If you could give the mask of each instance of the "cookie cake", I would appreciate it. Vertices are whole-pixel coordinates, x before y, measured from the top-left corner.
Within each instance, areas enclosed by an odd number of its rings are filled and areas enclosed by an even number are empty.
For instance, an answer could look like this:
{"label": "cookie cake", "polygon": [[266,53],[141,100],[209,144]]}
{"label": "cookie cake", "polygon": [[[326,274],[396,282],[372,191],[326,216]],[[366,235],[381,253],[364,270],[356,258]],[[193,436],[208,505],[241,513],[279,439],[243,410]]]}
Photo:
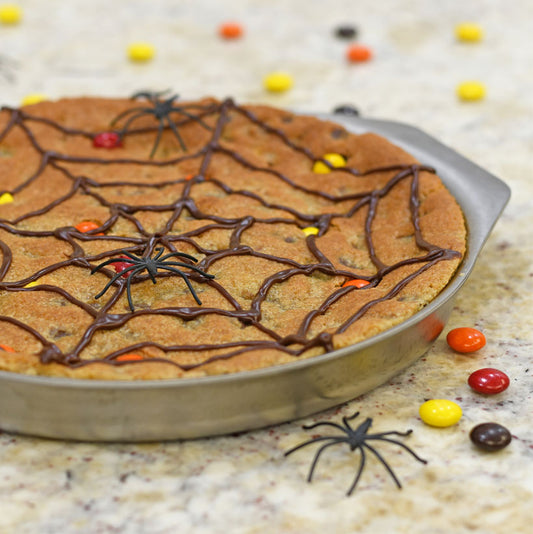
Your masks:
{"label": "cookie cake", "polygon": [[131,98],[68,98],[17,108],[4,107],[0,114],[0,371],[88,379],[134,380],[197,377],[258,369],[312,357],[360,342],[406,320],[435,298],[451,279],[466,250],[466,228],[460,207],[433,169],[377,134],[354,135],[336,123],[260,105],[239,105],[232,100],[182,101],[174,95],[142,92]]}

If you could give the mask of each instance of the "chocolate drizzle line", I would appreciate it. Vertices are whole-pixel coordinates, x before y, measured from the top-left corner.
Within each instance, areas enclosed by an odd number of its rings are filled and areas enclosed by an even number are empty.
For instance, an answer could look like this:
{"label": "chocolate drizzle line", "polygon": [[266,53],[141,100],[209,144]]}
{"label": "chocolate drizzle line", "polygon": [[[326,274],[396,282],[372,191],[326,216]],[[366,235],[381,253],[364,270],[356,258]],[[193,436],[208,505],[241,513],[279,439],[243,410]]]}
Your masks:
{"label": "chocolate drizzle line", "polygon": [[[91,320],[74,348],[66,354],[34,328],[11,316],[0,315],[0,322],[10,323],[32,335],[43,346],[38,356],[42,363],[55,362],[74,368],[101,361],[111,365],[141,364],[147,361],[173,364],[186,371],[257,349],[276,349],[296,358],[312,347],[321,347],[326,351],[333,351],[333,336],[345,331],[375,305],[396,296],[407,284],[439,262],[460,257],[459,252],[441,248],[425,240],[420,229],[418,184],[420,171],[435,172],[432,168],[418,164],[394,165],[372,168],[363,172],[349,167],[342,168],[342,172],[352,175],[353,179],[377,173],[391,172],[393,177],[380,189],[355,194],[335,195],[296,183],[290,176],[270,167],[258,167],[243,156],[221,144],[224,127],[231,120],[230,113],[236,113],[309,160],[309,165],[318,160],[331,167],[330,163],[313,154],[309,149],[294,142],[282,131],[262,121],[252,112],[227,99],[222,102],[188,108],[197,110],[197,114],[187,111],[183,119],[165,127],[175,135],[175,129],[193,122],[208,126],[204,120],[213,119],[214,123],[209,141],[196,152],[165,160],[146,159],[81,157],[58,153],[42,147],[32,129],[32,123],[44,124],[67,136],[78,136],[91,140],[97,133],[65,127],[53,120],[29,114],[25,110],[3,107],[2,111],[11,115],[0,137],[0,143],[16,127],[23,133],[40,158],[37,168],[20,184],[7,193],[15,195],[29,187],[50,167],[70,181],[71,187],[46,206],[19,216],[13,220],[0,219],[0,229],[17,236],[39,238],[54,238],[68,244],[73,249],[68,259],[46,266],[26,278],[11,282],[3,282],[11,267],[13,254],[9,246],[0,240],[0,290],[10,292],[41,291],[57,294],[85,312]],[[243,309],[235,297],[215,279],[208,279],[192,271],[189,276],[194,283],[207,285],[229,303],[231,309],[204,307],[175,307],[152,309],[137,309],[129,313],[110,313],[112,308],[124,293],[127,284],[118,280],[112,285],[117,289],[100,308],[76,298],[63,288],[48,284],[27,285],[54,271],[71,266],[90,271],[100,262],[117,257],[125,251],[137,255],[151,255],[157,246],[176,254],[181,243],[186,243],[205,257],[196,266],[206,273],[218,260],[231,256],[245,256],[265,259],[281,266],[278,271],[263,280],[248,309]],[[191,195],[192,191],[207,179],[210,163],[219,153],[249,171],[270,174],[289,187],[338,205],[349,200],[353,203],[348,210],[325,214],[306,214],[286,205],[269,202],[253,191],[234,189],[216,177],[209,176],[209,183],[227,195],[239,195],[255,200],[263,206],[286,214],[278,217],[264,218],[249,216],[230,218],[202,212]],[[119,328],[133,318],[145,316],[169,316],[187,321],[212,314],[230,317],[263,333],[268,339],[206,344],[163,345],[152,340],[135,343],[105,355],[100,359],[82,359],[80,355],[90,344],[97,332]],[[332,277],[363,278],[370,282],[365,288],[341,287],[333,291],[318,308],[310,311],[293,334],[282,336],[262,323],[262,305],[272,287],[299,275],[312,276],[316,272]],[[409,206],[416,244],[425,253],[387,266],[378,256],[374,245],[372,228],[379,202],[399,183],[410,179]],[[349,270],[337,269],[317,245],[317,239],[326,234],[334,218],[350,218],[366,206],[365,238],[370,258],[376,269],[375,275],[363,277]],[[318,227],[318,235],[307,235],[306,244],[315,262],[303,265],[292,259],[259,252],[241,242],[243,233],[255,224],[290,224],[302,229],[309,226]],[[17,227],[19,223],[46,213],[78,193],[86,194],[109,211],[109,218],[93,231],[82,233],[72,227],[59,227],[52,230],[25,230]],[[179,177],[174,180],[147,183],[120,181],[101,183],[89,176],[76,176],[64,165],[80,163],[162,167],[174,166],[188,160],[199,163],[197,173],[189,180]],[[309,338],[309,331],[315,318],[325,313],[351,291],[376,287],[384,276],[402,267],[417,264],[421,265],[400,281],[383,296],[367,302],[333,332],[321,332]],[[177,184],[183,184],[182,194],[163,205],[132,205],[106,200],[106,187],[135,186],[158,189]],[[194,363],[178,363],[165,357],[131,361],[116,361],[119,356],[150,347],[158,349],[165,353],[218,350],[223,352]],[[212,230],[227,230],[231,232],[228,249],[208,250],[194,238]],[[143,212],[172,212],[163,229],[153,233],[146,230],[136,215]],[[209,221],[199,228],[179,234],[171,234],[172,227],[185,210],[195,220]],[[122,246],[102,253],[89,255],[84,251],[83,242],[102,240]],[[114,225],[120,218],[132,222],[139,235],[120,236],[113,234]],[[154,126],[127,130],[128,136],[153,132],[156,140],[154,152],[162,134],[161,122]],[[118,116],[129,117],[128,128],[137,116],[134,108]],[[148,279],[147,275],[138,275],[130,283],[135,284]],[[157,277],[176,276],[171,273],[158,273]],[[103,268],[103,273],[112,278],[112,271]]]}

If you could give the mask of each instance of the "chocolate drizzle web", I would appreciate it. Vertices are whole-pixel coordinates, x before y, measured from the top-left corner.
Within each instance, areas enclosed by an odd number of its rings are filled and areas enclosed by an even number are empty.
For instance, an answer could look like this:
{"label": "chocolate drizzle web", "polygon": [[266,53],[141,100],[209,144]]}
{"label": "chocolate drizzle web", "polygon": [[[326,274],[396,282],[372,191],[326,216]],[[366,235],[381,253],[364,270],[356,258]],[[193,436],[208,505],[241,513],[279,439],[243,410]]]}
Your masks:
{"label": "chocolate drizzle web", "polygon": [[[187,371],[213,362],[260,349],[276,349],[296,358],[312,347],[322,347],[326,352],[333,349],[333,336],[345,331],[373,306],[395,296],[414,279],[440,261],[460,257],[460,253],[428,243],[420,232],[418,183],[420,171],[435,173],[434,169],[420,164],[392,165],[361,171],[347,167],[341,169],[355,177],[386,172],[394,173],[383,188],[365,193],[335,195],[298,184],[289,176],[270,167],[257,167],[240,154],[226,147],[220,142],[230,113],[237,113],[313,163],[320,159],[307,148],[294,142],[282,131],[262,121],[251,111],[239,106],[230,99],[198,107],[197,115],[182,117],[171,130],[210,118],[216,120],[209,141],[193,155],[187,154],[168,160],[81,157],[45,150],[32,131],[32,122],[43,123],[67,136],[95,137],[95,133],[65,127],[50,119],[33,115],[21,109],[5,107],[1,110],[11,116],[0,136],[0,142],[15,128],[19,128],[40,157],[40,165],[27,179],[10,191],[0,190],[0,195],[7,192],[16,195],[33,184],[49,165],[68,178],[72,185],[70,191],[63,191],[48,206],[24,214],[11,221],[0,218],[0,229],[14,235],[36,238],[54,238],[68,243],[73,251],[67,259],[44,267],[21,281],[3,282],[12,264],[13,252],[1,239],[0,291],[40,291],[56,293],[84,312],[92,319],[73,349],[66,353],[39,331],[15,317],[0,314],[0,322],[10,323],[30,334],[43,346],[38,356],[42,363],[54,362],[74,368],[101,361],[113,365],[124,365],[117,357],[152,346],[164,352],[224,350],[199,362],[186,364],[163,357],[127,362],[135,365],[150,361],[166,362]],[[174,253],[179,242],[191,245],[205,257],[196,265],[204,272],[222,258],[239,255],[262,258],[281,265],[281,269],[263,280],[248,310],[243,308],[230,292],[216,281],[191,272],[190,279],[217,292],[230,304],[231,309],[204,307],[174,307],[136,310],[129,313],[111,313],[111,309],[124,292],[125,284],[116,283],[117,289],[100,308],[78,299],[63,288],[49,284],[24,287],[45,275],[69,266],[90,270],[100,261],[119,257],[124,250],[134,254],[152,254],[157,247],[163,247]],[[261,323],[261,307],[272,287],[298,275],[310,276],[317,272],[347,279],[362,278],[351,271],[337,269],[318,247],[316,239],[327,233],[333,219],[340,217],[349,218],[366,206],[365,238],[370,258],[376,268],[375,274],[365,278],[369,283],[363,290],[377,286],[385,275],[406,265],[420,264],[416,270],[401,280],[383,296],[368,302],[358,309],[332,333],[323,331],[309,338],[311,323],[351,291],[360,290],[353,287],[341,287],[332,292],[317,309],[310,311],[294,333],[282,336]],[[323,214],[303,214],[289,206],[269,202],[253,191],[235,190],[215,177],[209,177],[209,182],[228,195],[235,193],[254,199],[266,207],[284,212],[287,216],[262,219],[251,216],[229,218],[201,212],[191,195],[195,187],[206,179],[211,160],[218,154],[224,155],[249,171],[267,173],[278,178],[284,185],[337,204],[351,200],[352,206],[344,212]],[[80,354],[88,347],[97,332],[121,327],[134,317],[161,315],[179,318],[185,321],[210,314],[217,314],[237,319],[244,326],[257,329],[267,336],[264,340],[229,341],[221,344],[165,345],[148,340],[135,343],[95,359],[80,358]],[[166,205],[136,206],[108,201],[102,191],[103,185],[89,176],[77,176],[68,169],[68,163],[91,163],[103,165],[173,166],[193,157],[201,159],[196,175],[189,180],[180,177],[171,183],[183,183],[182,195]],[[375,252],[372,227],[379,201],[397,184],[410,179],[410,210],[416,244],[424,253],[418,257],[408,258],[391,265],[384,264]],[[319,234],[306,236],[306,244],[315,261],[307,264],[257,251],[241,242],[241,235],[255,224],[292,224],[302,228],[315,225]],[[109,210],[110,217],[96,230],[84,234],[71,227],[60,227],[49,230],[23,230],[18,224],[50,211],[79,192],[88,195]],[[202,247],[194,238],[214,229],[231,230],[228,249],[213,251]],[[148,232],[136,216],[137,211],[171,211],[173,212],[162,230],[155,233]],[[174,224],[185,211],[194,219],[208,221],[206,225],[182,234],[171,233]],[[95,255],[86,254],[82,242],[101,239],[126,246]],[[121,217],[131,221],[137,229],[137,235],[121,236],[113,234],[113,226]],[[153,131],[160,140],[159,126],[124,131],[126,136]],[[142,187],[162,188],[170,182],[149,184]],[[148,278],[138,275],[133,285]],[[134,186],[138,183],[120,182],[120,185]]]}

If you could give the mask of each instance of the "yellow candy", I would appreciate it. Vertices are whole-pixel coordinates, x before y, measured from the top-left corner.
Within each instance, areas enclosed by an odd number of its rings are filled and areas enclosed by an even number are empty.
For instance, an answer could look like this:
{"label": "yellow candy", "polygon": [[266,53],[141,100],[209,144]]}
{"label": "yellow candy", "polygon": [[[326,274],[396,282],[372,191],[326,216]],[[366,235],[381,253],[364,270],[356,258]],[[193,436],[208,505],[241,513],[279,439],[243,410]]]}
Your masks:
{"label": "yellow candy", "polygon": [[7,204],[13,202],[13,196],[9,193],[6,192],[1,195],[0,196],[0,205],[5,204]]}
{"label": "yellow candy", "polygon": [[41,93],[33,93],[27,95],[22,99],[21,103],[23,106],[35,104],[43,101],[47,100],[47,96]]}
{"label": "yellow candy", "polygon": [[461,23],[456,26],[455,31],[456,38],[461,41],[468,42],[477,42],[481,40],[483,36],[483,32],[482,28],[478,25],[473,23]]}
{"label": "yellow candy", "polygon": [[431,426],[440,427],[447,427],[456,424],[460,419],[462,415],[461,407],[456,403],[452,401],[444,399],[432,399],[434,400],[429,400],[422,404],[419,409],[419,414],[423,422]]}
{"label": "yellow candy", "polygon": [[5,4],[0,6],[0,23],[7,25],[14,25],[19,23],[22,17],[22,9],[18,6],[14,4]]}
{"label": "yellow candy", "polygon": [[23,287],[25,288],[29,288],[34,287],[41,284],[39,283],[41,282],[34,281],[32,282],[30,282]]}
{"label": "yellow candy", "polygon": [[[342,155],[335,153],[327,153],[322,158],[330,163],[334,167],[344,167],[346,164],[346,160]],[[321,161],[316,161],[313,166],[313,172],[321,174],[325,174],[331,172],[331,170],[326,164]]]}
{"label": "yellow candy", "polygon": [[482,83],[475,81],[468,81],[460,84],[457,88],[457,94],[460,99],[466,101],[475,101],[483,99],[485,97],[486,91],[485,87]]}
{"label": "yellow candy", "polygon": [[155,53],[155,47],[149,43],[145,42],[138,42],[128,45],[128,56],[130,60],[137,62],[145,62],[150,60],[154,57]]}
{"label": "yellow candy", "polygon": [[306,227],[302,229],[303,233],[307,236],[312,235],[316,235],[319,233],[319,229],[316,227]]}
{"label": "yellow candy", "polygon": [[282,72],[273,72],[264,77],[264,86],[268,91],[273,92],[283,92],[289,90],[293,85],[293,79],[288,73]]}

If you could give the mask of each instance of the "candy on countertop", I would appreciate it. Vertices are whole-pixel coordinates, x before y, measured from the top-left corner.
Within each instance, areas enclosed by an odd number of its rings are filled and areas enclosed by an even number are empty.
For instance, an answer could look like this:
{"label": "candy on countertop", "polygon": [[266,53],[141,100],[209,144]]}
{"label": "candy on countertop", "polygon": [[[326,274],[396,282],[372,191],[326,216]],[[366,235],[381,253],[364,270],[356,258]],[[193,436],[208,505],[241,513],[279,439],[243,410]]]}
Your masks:
{"label": "candy on countertop", "polygon": [[360,288],[364,287],[370,284],[370,282],[366,280],[362,279],[354,279],[346,282],[342,285],[342,287],[346,287],[353,286]]}
{"label": "candy on countertop", "polygon": [[151,44],[147,42],[134,42],[129,45],[127,49],[129,60],[136,62],[146,62],[150,60],[154,57],[155,53],[155,47]]}
{"label": "candy on countertop", "polygon": [[508,429],[497,423],[490,422],[479,424],[472,429],[470,433],[470,439],[475,445],[486,451],[492,452],[501,450],[507,446],[512,441],[512,436]]}
{"label": "candy on countertop", "polygon": [[[322,159],[328,162],[334,167],[344,167],[346,164],[346,159],[342,155],[335,153],[328,153],[323,156]],[[313,166],[313,173],[324,174],[330,173],[332,169],[326,164],[322,161],[316,161]]]}
{"label": "candy on countertop", "polygon": [[348,25],[339,25],[335,30],[335,36],[342,39],[353,39],[357,37],[357,30],[354,26]]}
{"label": "candy on countertop", "polygon": [[451,330],[447,335],[446,339],[449,346],[457,352],[464,353],[469,353],[474,352],[482,348],[486,344],[486,340],[484,334],[478,330],[468,327],[459,327]]}
{"label": "candy on countertop", "polygon": [[227,22],[219,25],[219,34],[222,38],[230,40],[240,38],[243,34],[243,27],[239,23],[233,22]]}
{"label": "candy on countertop", "polygon": [[468,379],[468,383],[471,388],[480,393],[489,394],[495,394],[500,393],[506,390],[510,383],[509,377],[503,372],[497,369],[491,368],[483,368],[472,372]]}
{"label": "candy on countertop", "polygon": [[114,148],[122,146],[122,140],[120,136],[117,132],[102,132],[94,136],[93,141],[93,146],[96,148]]}
{"label": "candy on countertop", "polygon": [[480,41],[483,37],[483,31],[480,25],[473,23],[467,22],[458,24],[455,28],[455,33],[456,37],[459,41],[468,42],[476,42]]}
{"label": "candy on countertop", "polygon": [[4,4],[0,6],[0,23],[6,25],[13,25],[17,24],[21,21],[23,12],[19,6],[15,4]]}
{"label": "candy on countertop", "polygon": [[22,99],[21,104],[23,106],[35,104],[44,101],[48,99],[48,97],[42,93],[32,93],[27,95]]}
{"label": "candy on countertop", "polygon": [[334,108],[333,113],[351,116],[359,116],[360,114],[359,110],[353,106],[348,104],[346,105],[340,105]]}
{"label": "candy on countertop", "polygon": [[346,56],[348,61],[356,63],[369,61],[373,55],[371,50],[367,46],[359,45],[352,45],[347,49]]}
{"label": "candy on countertop", "polygon": [[311,226],[310,227],[306,227],[302,229],[302,232],[307,236],[313,235],[317,235],[319,233],[319,229],[317,227]]}
{"label": "candy on countertop", "polygon": [[457,90],[457,94],[460,99],[464,101],[476,101],[481,100],[485,97],[486,93],[485,85],[480,82],[476,81],[465,81],[458,85]]}
{"label": "candy on countertop", "polygon": [[462,415],[462,408],[456,403],[446,399],[433,399],[425,402],[419,407],[419,414],[423,422],[431,426],[440,427],[447,427],[456,424],[460,419]]}
{"label": "candy on countertop", "polygon": [[10,193],[6,192],[0,195],[0,205],[5,204],[12,203],[14,199],[13,195]]}
{"label": "candy on countertop", "polygon": [[264,86],[268,91],[273,92],[283,92],[288,90],[292,88],[293,84],[293,79],[291,75],[285,72],[277,71],[268,74],[264,79]]}

